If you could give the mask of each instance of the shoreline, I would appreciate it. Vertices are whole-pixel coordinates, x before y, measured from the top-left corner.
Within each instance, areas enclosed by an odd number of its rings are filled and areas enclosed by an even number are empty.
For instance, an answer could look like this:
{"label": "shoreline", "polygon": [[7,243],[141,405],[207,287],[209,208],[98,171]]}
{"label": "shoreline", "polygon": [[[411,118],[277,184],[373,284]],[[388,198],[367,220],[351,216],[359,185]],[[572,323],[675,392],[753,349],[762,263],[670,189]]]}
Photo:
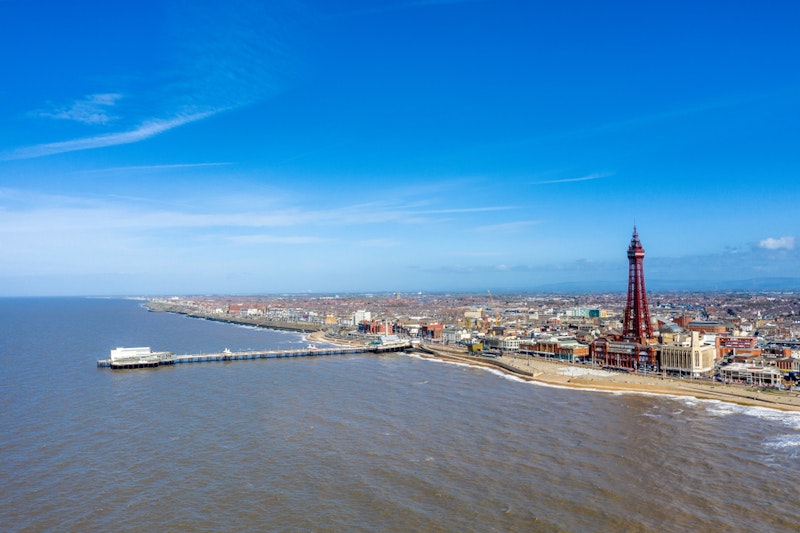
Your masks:
{"label": "shoreline", "polygon": [[308,323],[278,322],[257,318],[234,317],[214,315],[186,309],[182,307],[151,302],[147,302],[144,306],[149,312],[163,312],[183,315],[188,317],[224,323],[247,326],[251,326],[282,331],[287,331],[299,333],[313,333],[322,331],[324,326]]}
{"label": "shoreline", "polygon": [[698,399],[714,400],[747,406],[767,408],[790,412],[800,412],[800,393],[781,391],[761,391],[730,384],[704,382],[682,379],[653,377],[635,374],[611,372],[537,358],[517,356],[504,356],[488,360],[481,359],[449,349],[426,346],[426,350],[432,353],[422,355],[431,358],[496,369],[524,380],[550,385],[580,390],[616,393],[641,393],[668,396],[690,397]]}
{"label": "shoreline", "polygon": [[[616,393],[640,393],[664,396],[685,397],[707,400],[714,400],[746,406],[766,408],[790,412],[800,412],[800,392],[762,391],[737,385],[696,381],[689,379],[665,378],[626,373],[613,372],[544,359],[510,355],[505,355],[492,360],[469,355],[465,352],[452,347],[426,345],[413,352],[424,358],[453,362],[497,370],[524,380],[560,387],[586,391]],[[323,330],[309,334],[308,340],[344,345],[353,345],[359,343],[328,337]]]}

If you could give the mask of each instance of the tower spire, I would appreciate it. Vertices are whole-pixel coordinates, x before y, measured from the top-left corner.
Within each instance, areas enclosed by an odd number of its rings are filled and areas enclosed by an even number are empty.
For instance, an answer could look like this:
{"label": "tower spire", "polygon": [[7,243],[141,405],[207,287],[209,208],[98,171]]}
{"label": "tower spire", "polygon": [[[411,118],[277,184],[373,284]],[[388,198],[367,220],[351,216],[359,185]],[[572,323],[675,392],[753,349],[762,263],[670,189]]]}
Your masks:
{"label": "tower spire", "polygon": [[640,241],[637,229],[634,223],[632,239],[627,252],[629,263],[629,272],[627,301],[624,315],[623,336],[629,340],[636,340],[642,342],[653,336],[643,270],[643,261],[645,253]]}

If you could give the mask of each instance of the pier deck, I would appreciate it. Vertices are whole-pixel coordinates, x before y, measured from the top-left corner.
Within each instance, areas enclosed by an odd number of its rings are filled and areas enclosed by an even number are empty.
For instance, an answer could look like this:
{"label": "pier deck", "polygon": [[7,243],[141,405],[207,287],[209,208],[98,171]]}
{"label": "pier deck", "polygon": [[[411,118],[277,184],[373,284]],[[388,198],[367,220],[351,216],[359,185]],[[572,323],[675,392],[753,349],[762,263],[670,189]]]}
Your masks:
{"label": "pier deck", "polygon": [[97,361],[97,368],[125,369],[148,368],[194,363],[241,361],[247,360],[329,356],[369,353],[384,353],[402,351],[411,348],[411,342],[405,342],[386,345],[376,346],[324,348],[310,348],[295,350],[261,350],[234,352],[226,351],[217,353],[199,354],[162,356],[157,359],[137,358],[119,360],[105,359]]}

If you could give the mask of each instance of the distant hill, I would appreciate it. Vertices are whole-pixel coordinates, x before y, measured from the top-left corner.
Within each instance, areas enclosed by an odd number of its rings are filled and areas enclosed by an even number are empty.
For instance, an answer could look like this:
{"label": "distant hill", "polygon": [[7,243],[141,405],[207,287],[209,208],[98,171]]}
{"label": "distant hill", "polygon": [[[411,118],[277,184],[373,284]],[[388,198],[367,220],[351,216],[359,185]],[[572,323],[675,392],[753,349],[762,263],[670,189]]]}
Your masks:
{"label": "distant hill", "polygon": [[[756,278],[744,280],[679,280],[647,279],[646,283],[648,291],[671,292],[692,291],[800,291],[800,278],[783,278]],[[627,292],[627,280],[613,281],[594,280],[592,281],[582,281],[545,284],[531,288],[543,292],[561,293],[600,292]]]}

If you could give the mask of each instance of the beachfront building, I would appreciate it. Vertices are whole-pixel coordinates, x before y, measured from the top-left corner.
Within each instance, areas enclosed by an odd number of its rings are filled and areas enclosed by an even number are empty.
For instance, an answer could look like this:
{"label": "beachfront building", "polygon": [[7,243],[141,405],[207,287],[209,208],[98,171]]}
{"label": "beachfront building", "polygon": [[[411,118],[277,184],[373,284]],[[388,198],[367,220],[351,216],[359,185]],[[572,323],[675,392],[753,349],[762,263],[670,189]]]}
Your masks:
{"label": "beachfront building", "polygon": [[394,324],[384,320],[364,320],[358,326],[358,332],[366,334],[384,334],[388,335],[396,333],[395,332]]}
{"label": "beachfront building", "polygon": [[543,337],[520,342],[519,349],[520,353],[542,357],[555,358],[571,362],[576,362],[588,358],[590,354],[590,349],[589,345],[583,344],[573,337],[562,336],[560,337]]}
{"label": "beachfront building", "polygon": [[713,370],[716,357],[716,349],[714,345],[700,343],[699,333],[694,331],[688,341],[659,345],[659,370],[672,374],[683,375],[697,377],[707,374]]}
{"label": "beachfront building", "polygon": [[782,358],[775,359],[772,361],[774,365],[785,374],[791,373],[800,374],[800,358],[790,357],[784,357]]}
{"label": "beachfront building", "polygon": [[442,339],[444,343],[449,344],[454,344],[471,339],[471,333],[465,329],[461,328],[461,329],[445,327],[442,335]]}
{"label": "beachfront building", "polygon": [[605,367],[636,372],[641,371],[656,371],[658,363],[658,346],[654,344],[646,344],[635,342],[627,342],[604,338],[598,338],[590,346],[590,358],[594,363]]}
{"label": "beachfront building", "polygon": [[492,348],[504,351],[519,351],[520,347],[520,341],[517,337],[509,336],[487,335],[484,339],[484,343],[487,348]]}
{"label": "beachfront building", "polygon": [[783,375],[779,368],[769,366],[765,367],[743,363],[732,363],[720,368],[720,375],[722,380],[727,383],[742,383],[757,386],[767,386],[774,387],[782,383]]}
{"label": "beachfront building", "polygon": [[419,337],[423,338],[429,341],[436,342],[443,342],[444,325],[437,322],[426,322],[428,321],[419,323]]}

